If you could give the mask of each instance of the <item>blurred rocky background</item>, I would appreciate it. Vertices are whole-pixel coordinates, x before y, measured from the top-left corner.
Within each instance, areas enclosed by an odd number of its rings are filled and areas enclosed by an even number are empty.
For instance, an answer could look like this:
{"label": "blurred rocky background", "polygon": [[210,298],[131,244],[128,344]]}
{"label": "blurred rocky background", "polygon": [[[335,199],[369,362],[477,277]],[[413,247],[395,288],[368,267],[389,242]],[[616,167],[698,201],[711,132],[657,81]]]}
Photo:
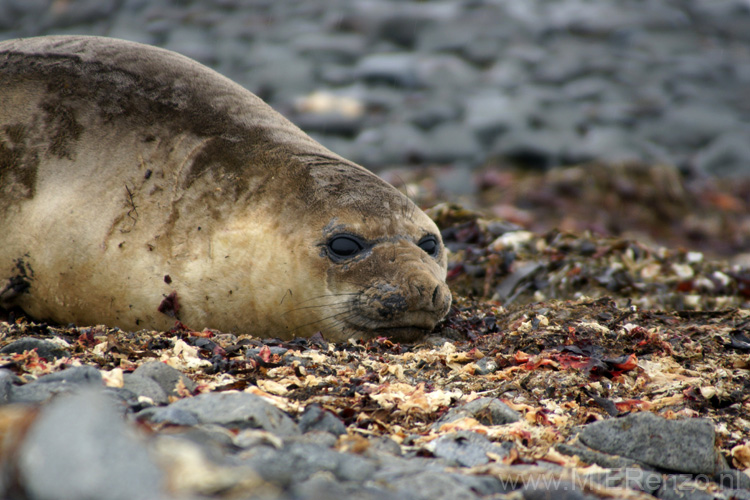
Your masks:
{"label": "blurred rocky background", "polygon": [[[720,242],[722,255],[750,249],[750,223],[745,220],[750,200],[745,179],[750,177],[750,0],[493,0],[451,1],[359,0],[0,0],[0,39],[51,34],[87,34],[117,37],[165,47],[205,63],[251,90],[334,151],[377,172],[426,204],[458,199],[532,229],[546,229],[568,214],[570,228],[622,234],[634,207],[654,228],[670,227],[692,217],[689,228],[679,228],[678,243],[709,249]],[[643,166],[658,166],[657,172],[643,172]],[[657,241],[671,241],[647,230]],[[621,165],[639,165],[640,170],[624,169]],[[717,210],[732,220],[712,215]],[[559,170],[574,165],[578,171]]]}

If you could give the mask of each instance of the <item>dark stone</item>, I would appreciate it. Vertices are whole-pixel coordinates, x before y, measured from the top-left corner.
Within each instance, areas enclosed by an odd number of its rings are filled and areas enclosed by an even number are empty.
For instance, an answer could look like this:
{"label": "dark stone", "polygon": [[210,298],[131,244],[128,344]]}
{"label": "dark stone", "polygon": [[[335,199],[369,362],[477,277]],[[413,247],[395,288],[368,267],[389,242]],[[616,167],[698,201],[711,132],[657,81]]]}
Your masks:
{"label": "dark stone", "polygon": [[500,400],[493,398],[480,398],[459,407],[453,408],[434,424],[433,428],[437,430],[441,425],[467,417],[475,418],[476,420],[485,425],[502,425],[512,423],[518,421],[521,417],[519,413],[513,410]]}
{"label": "dark stone", "polygon": [[94,366],[84,365],[45,375],[34,381],[21,386],[15,386],[11,388],[10,401],[16,403],[38,403],[43,402],[58,394],[75,392],[87,386],[98,386],[103,387],[101,374]]}
{"label": "dark stone", "polygon": [[576,455],[583,461],[589,464],[595,464],[605,468],[639,468],[648,467],[647,465],[639,461],[597,451],[584,446],[578,443],[571,445],[561,443],[555,446],[555,449],[563,454],[571,456]]}
{"label": "dark stone", "polygon": [[265,480],[283,487],[306,480],[315,473],[326,472],[333,474],[339,481],[362,481],[371,477],[376,468],[374,462],[360,456],[347,453],[340,453],[325,447],[312,444],[294,443],[279,450],[262,446],[255,447],[246,452],[243,464],[251,467]]}
{"label": "dark stone", "polygon": [[500,457],[507,457],[513,447],[513,443],[507,442],[500,444],[493,443],[481,434],[469,431],[460,431],[443,435],[431,442],[429,447],[432,451],[433,455],[444,460],[450,465],[470,467],[487,464],[490,460],[488,453],[494,454]]}
{"label": "dark stone", "polygon": [[408,53],[395,53],[391,54],[375,54],[366,56],[362,58],[356,68],[356,74],[358,78],[371,83],[381,83],[406,88],[417,88],[424,84],[420,79],[416,71],[417,65],[417,58],[416,54]]}
{"label": "dark stone", "polygon": [[230,429],[262,429],[279,436],[291,436],[299,434],[299,429],[292,419],[276,408],[259,397],[248,393],[209,393],[179,400],[165,407],[147,409],[138,413],[137,418],[155,422],[168,422],[181,425],[191,425],[195,423],[220,425]]}
{"label": "dark stone", "polygon": [[189,392],[193,393],[196,388],[196,384],[188,377],[178,370],[164,363],[154,361],[146,363],[138,367],[132,374],[135,375],[152,379],[157,383],[168,396],[178,396],[176,389],[177,382],[181,380]]}
{"label": "dark stone", "polygon": [[307,480],[292,486],[291,490],[296,500],[346,499],[349,500],[408,500],[382,488],[378,485],[364,485],[357,483],[341,483],[331,478],[327,478],[323,476],[314,476]]}
{"label": "dark stone", "polygon": [[60,381],[58,382],[42,383],[29,383],[21,386],[11,387],[11,393],[10,402],[15,403],[39,403],[44,402],[56,395],[63,393],[70,393],[81,387]]}
{"label": "dark stone", "polygon": [[10,371],[6,369],[0,369],[0,405],[5,404],[11,402],[13,389],[14,388],[13,384],[18,378]]}
{"label": "dark stone", "polygon": [[401,446],[393,439],[387,436],[377,436],[375,437],[371,437],[367,440],[371,443],[366,453],[372,455],[380,453],[396,456],[401,456],[402,454]]}
{"label": "dark stone", "polygon": [[439,471],[425,470],[412,475],[398,477],[392,481],[389,481],[389,485],[402,497],[413,498],[417,500],[474,500],[480,498],[474,492],[470,486],[457,482],[455,475]]}
{"label": "dark stone", "polygon": [[70,367],[58,372],[50,373],[39,378],[35,383],[44,383],[63,382],[71,384],[83,384],[102,385],[102,377],[100,371],[94,367],[89,365]]}
{"label": "dark stone", "polygon": [[634,467],[628,468],[606,470],[598,474],[587,474],[585,477],[587,481],[591,481],[609,488],[618,487],[622,487],[651,494],[654,494],[662,485],[662,475],[659,473]]}
{"label": "dark stone", "polygon": [[106,500],[110,499],[161,498],[163,483],[163,473],[150,457],[144,440],[133,427],[126,425],[120,413],[100,391],[84,390],[77,394],[58,398],[42,409],[41,413],[32,426],[19,451],[18,460],[19,479],[29,498],[38,500],[63,498],[96,499]]}
{"label": "dark stone", "polygon": [[306,407],[300,419],[299,424],[301,432],[306,433],[310,431],[323,431],[328,432],[334,435],[341,435],[347,432],[346,427],[342,421],[331,412],[323,409],[318,404],[311,404]]}
{"label": "dark stone", "polygon": [[488,357],[484,357],[476,362],[475,375],[485,375],[496,372],[498,368],[498,363],[492,358]]}
{"label": "dark stone", "polygon": [[581,488],[570,482],[562,481],[552,481],[537,485],[527,485],[522,488],[523,500],[594,500],[598,498],[584,494]]}
{"label": "dark stone", "polygon": [[691,481],[687,481],[685,477],[676,476],[672,476],[666,478],[662,486],[654,496],[662,500],[716,500],[717,497],[700,489],[697,484]]}
{"label": "dark stone", "polygon": [[49,360],[52,360],[71,356],[69,351],[52,342],[45,340],[29,337],[24,337],[9,344],[0,349],[0,353],[7,354],[12,353],[16,353],[20,354],[26,351],[30,351],[36,349],[39,357]]}
{"label": "dark stone", "polygon": [[138,375],[135,373],[126,373],[124,376],[124,383],[123,388],[129,390],[138,397],[150,398],[154,405],[164,405],[169,403],[167,395],[161,385],[151,378]]}
{"label": "dark stone", "polygon": [[137,419],[154,423],[166,423],[179,426],[194,426],[199,424],[199,419],[195,414],[189,411],[173,407],[173,405],[165,407],[157,407],[147,408],[135,414]]}
{"label": "dark stone", "polygon": [[743,472],[735,469],[724,469],[715,476],[714,480],[725,488],[747,490],[750,492],[750,476]]}
{"label": "dark stone", "polygon": [[715,436],[713,424],[708,419],[667,420],[650,412],[643,412],[629,415],[625,417],[594,422],[585,426],[579,435],[582,442],[593,449],[638,460],[652,466],[681,472],[714,476],[716,467]]}

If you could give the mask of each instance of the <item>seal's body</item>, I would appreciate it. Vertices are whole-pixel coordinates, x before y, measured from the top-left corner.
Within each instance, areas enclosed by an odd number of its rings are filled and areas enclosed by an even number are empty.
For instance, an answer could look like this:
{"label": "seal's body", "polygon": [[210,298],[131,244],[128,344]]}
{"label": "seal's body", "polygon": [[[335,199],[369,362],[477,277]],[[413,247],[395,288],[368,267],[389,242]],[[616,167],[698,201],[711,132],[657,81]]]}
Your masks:
{"label": "seal's body", "polygon": [[33,317],[62,323],[103,324],[129,329],[169,329],[177,318],[193,329],[209,328],[277,337],[307,336],[321,330],[330,340],[384,335],[410,341],[433,328],[449,309],[450,295],[445,283],[446,253],[435,224],[400,192],[370,172],[328,151],[245,89],[196,62],[163,49],[108,38],[56,36],[0,42],[0,300],[4,307],[17,306]]}

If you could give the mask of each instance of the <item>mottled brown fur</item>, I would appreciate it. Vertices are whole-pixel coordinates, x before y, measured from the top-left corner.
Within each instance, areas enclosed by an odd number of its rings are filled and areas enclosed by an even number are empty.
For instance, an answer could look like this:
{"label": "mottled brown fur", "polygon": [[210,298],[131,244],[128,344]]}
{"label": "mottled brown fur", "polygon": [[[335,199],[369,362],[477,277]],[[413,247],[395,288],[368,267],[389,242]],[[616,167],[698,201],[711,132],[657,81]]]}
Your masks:
{"label": "mottled brown fur", "polygon": [[[445,250],[431,258],[416,245],[426,234],[440,238],[435,225],[403,195],[373,174],[325,149],[248,91],[196,62],[165,50],[112,39],[62,36],[0,42],[0,205],[0,233],[8,235],[0,249],[0,285],[19,281],[13,262],[22,256],[36,271],[26,291],[14,295],[12,303],[38,318],[62,322],[103,323],[129,328],[167,328],[174,319],[163,313],[165,300],[171,297],[175,316],[194,328],[208,327],[276,336],[309,335],[321,330],[333,339],[389,334],[411,339],[432,327],[447,312],[450,296],[445,283]],[[355,235],[369,246],[359,256],[341,263],[330,259],[326,244],[337,231]]]}

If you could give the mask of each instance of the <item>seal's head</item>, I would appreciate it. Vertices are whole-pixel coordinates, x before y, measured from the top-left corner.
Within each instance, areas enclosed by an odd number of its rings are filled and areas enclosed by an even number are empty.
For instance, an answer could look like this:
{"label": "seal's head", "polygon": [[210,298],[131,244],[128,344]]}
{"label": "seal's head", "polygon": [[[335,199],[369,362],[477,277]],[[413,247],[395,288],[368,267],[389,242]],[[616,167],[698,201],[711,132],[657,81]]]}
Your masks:
{"label": "seal's head", "polygon": [[370,173],[345,164],[335,163],[331,165],[315,165],[309,187],[314,193],[313,199],[307,202],[309,216],[304,219],[304,251],[316,277],[293,305],[283,313],[293,333],[307,334],[320,331],[332,338],[367,338],[385,336],[404,341],[413,340],[432,330],[448,311],[451,301],[450,291],[445,283],[447,255],[436,225],[403,194]]}
{"label": "seal's head", "polygon": [[[286,165],[258,191],[254,211],[240,214],[216,246],[219,255],[232,255],[246,274],[246,285],[233,294],[232,300],[239,300],[236,320],[246,324],[263,326],[264,334],[288,337],[309,336],[319,331],[329,340],[362,339],[384,336],[401,341],[412,341],[431,331],[447,313],[451,303],[450,291],[445,283],[447,256],[438,228],[432,220],[402,193],[372,173],[331,153],[288,153]],[[238,248],[248,248],[248,255],[237,255]],[[261,246],[264,252],[252,251]]]}

